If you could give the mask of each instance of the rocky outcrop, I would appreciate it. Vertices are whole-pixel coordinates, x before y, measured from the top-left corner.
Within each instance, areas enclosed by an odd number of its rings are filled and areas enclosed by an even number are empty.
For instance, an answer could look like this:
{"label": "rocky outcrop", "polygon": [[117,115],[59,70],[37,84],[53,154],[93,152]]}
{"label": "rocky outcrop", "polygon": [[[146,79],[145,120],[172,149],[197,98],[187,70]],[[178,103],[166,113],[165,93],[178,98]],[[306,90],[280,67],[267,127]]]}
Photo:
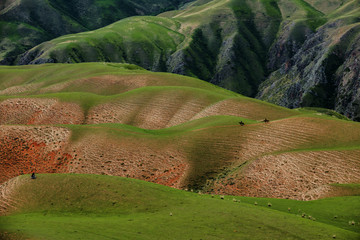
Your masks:
{"label": "rocky outcrop", "polygon": [[344,61],[336,73],[335,79],[338,84],[335,106],[335,111],[342,113],[352,119],[356,121],[360,121],[360,34],[359,34],[353,39],[352,43],[348,46],[348,50],[344,54]]}
{"label": "rocky outcrop", "polygon": [[[295,42],[291,44],[275,46],[274,52],[278,51],[279,58],[273,60],[270,58],[270,67],[276,68],[276,64],[282,64],[280,68],[271,74],[269,78],[261,85],[257,97],[264,100],[283,106],[292,108],[303,107],[320,107],[334,109],[354,120],[359,120],[359,110],[358,106],[359,96],[359,52],[360,26],[359,20],[354,19],[349,23],[350,19],[340,19],[329,22],[321,27],[314,33],[308,33],[304,42],[301,46]],[[288,49],[292,45],[291,51],[281,54],[283,49]],[[295,53],[292,57],[291,52]]]}

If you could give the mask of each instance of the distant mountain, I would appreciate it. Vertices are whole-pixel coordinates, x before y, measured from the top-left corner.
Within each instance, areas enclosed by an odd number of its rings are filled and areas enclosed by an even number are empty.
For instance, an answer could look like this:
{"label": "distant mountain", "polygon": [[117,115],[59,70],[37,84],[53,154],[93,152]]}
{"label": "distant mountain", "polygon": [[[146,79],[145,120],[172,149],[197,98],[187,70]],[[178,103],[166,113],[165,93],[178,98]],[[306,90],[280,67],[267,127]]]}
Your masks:
{"label": "distant mountain", "polygon": [[353,0],[334,0],[330,1],[310,0],[263,0],[259,1],[241,0],[199,0],[188,4],[181,10],[165,12],[156,17],[138,17],[125,19],[98,30],[60,37],[39,45],[17,58],[16,64],[34,64],[56,62],[64,62],[69,63],[102,61],[109,62],[126,62],[136,64],[153,71],[166,71],[196,77],[245,95],[255,97],[287,107],[294,108],[302,106],[323,107],[334,109],[354,120],[360,121],[359,60],[359,46],[360,2]]}
{"label": "distant mountain", "polygon": [[[19,59],[18,64],[34,64],[50,62],[69,62],[67,63],[100,61],[119,62],[127,62],[139,65],[149,70],[158,71],[165,71],[197,77],[249,96],[255,96],[258,86],[265,78],[267,74],[266,63],[267,50],[275,39],[282,16],[276,3],[263,5],[262,3],[250,5],[251,1],[239,0],[226,1],[222,0],[197,1],[188,5],[185,9],[163,13],[157,17],[139,17],[122,20],[106,27],[95,31],[64,36],[42,44],[30,50]],[[258,17],[258,15],[266,16],[266,19]]]}
{"label": "distant mountain", "polygon": [[94,0],[3,0],[0,4],[0,61],[4,64],[10,64],[16,61],[18,55],[38,44],[44,41],[66,34],[92,30],[107,25],[116,21],[130,16],[139,15],[153,15],[168,10],[176,9],[183,3],[190,0],[110,0],[106,1]]}

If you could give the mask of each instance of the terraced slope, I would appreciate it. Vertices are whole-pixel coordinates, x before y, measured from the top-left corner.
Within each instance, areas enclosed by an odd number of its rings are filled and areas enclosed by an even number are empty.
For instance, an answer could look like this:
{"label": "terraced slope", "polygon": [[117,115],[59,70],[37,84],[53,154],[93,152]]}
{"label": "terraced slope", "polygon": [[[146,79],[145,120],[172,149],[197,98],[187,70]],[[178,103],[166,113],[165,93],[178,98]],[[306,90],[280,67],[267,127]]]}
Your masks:
{"label": "terraced slope", "polygon": [[[360,183],[359,153],[360,145],[360,124],[340,119],[316,111],[302,109],[290,110],[242,96],[196,79],[167,73],[152,73],[135,66],[123,64],[84,63],[80,64],[53,64],[18,67],[0,67],[0,90],[3,94],[0,99],[1,125],[0,137],[1,183],[19,175],[35,171],[41,173],[92,173],[136,178],[182,189],[191,189],[212,193],[265,197],[289,198],[306,200],[345,194],[342,190],[333,188],[331,184]],[[271,119],[270,123],[261,122],[266,118]],[[239,126],[241,120],[246,126]]]}
{"label": "terraced slope", "polygon": [[358,224],[359,196],[333,198],[307,202],[279,199],[266,199],[225,196],[223,200],[218,196],[202,195],[178,190],[137,180],[108,176],[73,174],[40,174],[36,180],[31,180],[29,175],[21,176],[11,180],[2,188],[4,195],[0,195],[0,200],[12,201],[14,208],[6,210],[7,216],[0,216],[0,236],[6,239],[21,239],[25,238],[46,239],[52,239],[55,234],[57,239],[77,238],[82,239],[114,238],[149,239],[165,239],[172,238],[181,239],[196,238],[217,239],[221,238],[232,239],[242,238],[249,239],[278,239],[282,238],[291,239],[358,239],[360,233]]}

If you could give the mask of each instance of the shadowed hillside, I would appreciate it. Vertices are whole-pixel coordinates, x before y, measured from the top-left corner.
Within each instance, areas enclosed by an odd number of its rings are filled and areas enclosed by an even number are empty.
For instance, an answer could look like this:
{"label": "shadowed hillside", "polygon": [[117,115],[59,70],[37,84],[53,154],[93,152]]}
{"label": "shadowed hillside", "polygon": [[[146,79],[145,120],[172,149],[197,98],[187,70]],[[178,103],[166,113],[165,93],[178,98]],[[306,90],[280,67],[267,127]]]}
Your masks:
{"label": "shadowed hillside", "polygon": [[292,108],[301,107],[320,107],[333,109],[356,121],[360,121],[359,94],[358,82],[359,76],[359,56],[360,52],[359,43],[360,35],[359,28],[360,20],[359,1],[346,1],[338,8],[324,17],[326,23],[318,27],[314,33],[302,35],[305,33],[303,23],[298,23],[294,30],[294,37],[300,44],[292,45],[283,41],[281,45],[273,48],[272,54],[274,57],[273,62],[276,63],[275,57],[287,55],[281,65],[272,66],[272,69],[277,71],[272,72],[267,80],[259,88],[258,98],[280,105]]}
{"label": "shadowed hillside", "polygon": [[[330,184],[358,183],[360,179],[359,149],[360,143],[360,124],[340,119],[345,117],[330,111],[304,109],[290,110],[242,96],[196,79],[167,73],[152,73],[133,65],[93,63],[79,64],[53,64],[18,67],[0,67],[0,74],[2,95],[0,99],[1,125],[0,139],[1,145],[0,157],[3,164],[1,170],[1,183],[17,175],[34,172],[49,173],[61,172],[102,174],[136,178],[182,189],[192,189],[212,193],[311,200],[327,196],[343,195],[342,191],[334,189]],[[262,122],[266,118],[270,119],[269,123]],[[246,126],[240,125],[241,120]]]}
{"label": "shadowed hillside", "polygon": [[177,9],[181,5],[188,1],[174,0],[154,0],[150,1],[146,0],[121,0],[117,1],[111,0],[102,1],[98,0],[51,0],[47,1],[43,0],[3,0],[0,4],[0,63],[5,64],[12,64],[18,61],[18,56],[36,45],[62,35],[79,32],[87,31],[102,27],[124,18],[137,15],[151,15],[160,13],[169,10]]}

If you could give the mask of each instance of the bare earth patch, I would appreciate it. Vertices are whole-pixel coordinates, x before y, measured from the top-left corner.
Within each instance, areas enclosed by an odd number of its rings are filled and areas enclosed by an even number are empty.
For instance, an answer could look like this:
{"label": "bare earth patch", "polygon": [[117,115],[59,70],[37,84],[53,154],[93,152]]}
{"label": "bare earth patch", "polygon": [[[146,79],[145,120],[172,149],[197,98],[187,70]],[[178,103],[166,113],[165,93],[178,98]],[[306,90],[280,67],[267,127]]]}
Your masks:
{"label": "bare earth patch", "polygon": [[105,135],[100,134],[94,135],[90,134],[73,144],[71,148],[75,158],[69,163],[69,172],[80,173],[102,174],[140,179],[178,188],[182,185],[182,182],[189,166],[181,150],[162,141],[148,139],[129,136],[125,136],[119,139],[115,139]]}
{"label": "bare earth patch", "polygon": [[84,114],[80,106],[74,103],[59,102],[61,101],[54,99],[26,98],[15,98],[9,99],[0,102],[0,124],[79,124],[83,123],[84,119]]}
{"label": "bare earth patch", "polygon": [[16,208],[16,207],[19,203],[20,199],[16,198],[16,201],[12,196],[16,190],[17,186],[21,185],[27,179],[16,177],[2,184],[0,184],[0,216],[5,215],[17,209]]}
{"label": "bare earth patch", "polygon": [[[71,138],[74,133],[65,128],[41,126],[1,126],[0,139],[1,150],[0,157],[2,164],[0,182],[4,182],[13,177],[33,171],[47,173],[63,172],[113,175],[140,179],[178,188],[203,187],[205,191],[221,194],[298,199],[309,200],[327,196],[331,191],[330,183],[355,183],[360,181],[360,150],[307,150],[299,151],[299,149],[310,149],[327,142],[347,145],[360,135],[360,130],[353,127],[353,123],[319,119],[297,117],[263,123],[253,124],[242,126],[238,125],[216,126],[198,129],[174,136],[160,137],[156,135],[132,132],[127,130],[102,128],[93,126],[87,127],[85,132],[77,133],[77,137]],[[341,122],[343,128],[335,128]],[[338,136],[342,136],[341,142]]]}
{"label": "bare earth patch", "polygon": [[33,127],[27,126],[10,126],[0,125],[0,144],[1,148],[0,155],[1,168],[0,177],[0,184],[10,179],[19,175],[33,173],[31,172],[42,173],[66,172],[67,170],[68,163],[72,157],[66,150],[71,134],[71,133],[68,129],[55,127],[43,126],[37,126]]}

